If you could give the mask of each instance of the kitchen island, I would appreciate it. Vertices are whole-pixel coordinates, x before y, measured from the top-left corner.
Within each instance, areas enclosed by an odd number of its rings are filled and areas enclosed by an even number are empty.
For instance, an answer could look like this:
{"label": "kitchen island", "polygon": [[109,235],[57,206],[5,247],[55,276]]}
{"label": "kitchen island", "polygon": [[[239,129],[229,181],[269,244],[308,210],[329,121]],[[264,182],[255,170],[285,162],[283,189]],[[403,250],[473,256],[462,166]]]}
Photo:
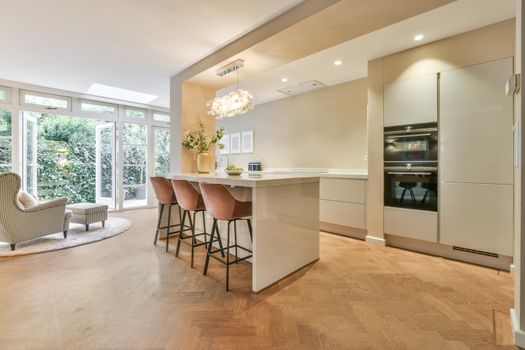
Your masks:
{"label": "kitchen island", "polygon": [[[237,199],[245,201],[252,201],[252,207],[253,244],[250,240],[248,232],[242,224],[238,224],[239,244],[248,247],[252,246],[253,253],[252,262],[252,291],[258,292],[307,265],[319,259],[319,176],[300,174],[250,174],[246,173],[239,176],[230,176],[224,173],[199,174],[191,173],[175,173],[167,175],[168,179],[186,180],[194,183],[205,182],[225,185]],[[219,227],[223,240],[227,233],[226,225],[222,222]],[[206,227],[212,227],[208,222]]]}

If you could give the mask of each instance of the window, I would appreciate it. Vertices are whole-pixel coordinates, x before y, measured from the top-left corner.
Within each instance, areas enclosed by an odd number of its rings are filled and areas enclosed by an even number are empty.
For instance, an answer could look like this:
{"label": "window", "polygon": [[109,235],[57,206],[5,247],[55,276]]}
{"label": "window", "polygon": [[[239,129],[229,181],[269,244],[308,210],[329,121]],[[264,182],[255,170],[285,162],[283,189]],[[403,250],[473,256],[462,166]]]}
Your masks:
{"label": "window", "polygon": [[124,123],[122,130],[122,150],[123,154],[122,175],[122,183],[124,199],[123,206],[127,208],[147,205],[146,181],[147,177],[147,126],[145,125],[130,123]]}
{"label": "window", "polygon": [[81,100],[80,103],[80,110],[83,112],[87,112],[88,114],[97,115],[110,116],[114,116],[118,115],[118,106],[110,104],[101,103],[97,102]]}
{"label": "window", "polygon": [[125,113],[126,117],[132,119],[146,119],[146,111],[141,109],[138,109],[126,108]]}
{"label": "window", "polygon": [[20,94],[21,98],[21,105],[29,105],[40,106],[50,110],[64,110],[71,111],[71,98],[61,96],[46,94],[38,92],[27,91],[21,90]]}
{"label": "window", "polygon": [[170,134],[169,129],[165,128],[154,128],[154,172],[155,176],[164,176],[168,174],[170,169]]}
{"label": "window", "polygon": [[12,146],[12,120],[11,111],[4,109],[0,109],[0,173],[7,172],[11,171],[12,153],[11,144]]}
{"label": "window", "polygon": [[154,121],[158,121],[168,123],[170,122],[170,115],[166,113],[157,112],[153,112],[153,119]]}
{"label": "window", "polygon": [[24,136],[23,140],[24,148],[24,189],[41,199],[46,200],[61,197],[68,197],[68,203],[89,202],[95,202],[107,204],[114,208],[113,193],[114,172],[113,160],[114,124],[102,121],[79,117],[63,116],[46,113],[30,112],[24,112]]}
{"label": "window", "polygon": [[0,104],[10,104],[11,102],[11,88],[7,87],[0,86]]}

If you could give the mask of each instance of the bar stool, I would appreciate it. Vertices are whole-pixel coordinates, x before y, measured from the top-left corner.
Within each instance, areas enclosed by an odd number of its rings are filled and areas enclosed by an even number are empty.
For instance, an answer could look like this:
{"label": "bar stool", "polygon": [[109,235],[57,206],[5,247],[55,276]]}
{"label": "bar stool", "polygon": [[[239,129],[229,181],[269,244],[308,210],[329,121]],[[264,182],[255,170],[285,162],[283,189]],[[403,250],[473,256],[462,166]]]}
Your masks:
{"label": "bar stool", "polygon": [[[194,250],[196,247],[208,244],[207,236],[211,236],[207,231],[206,233],[205,205],[201,193],[189,182],[185,180],[172,180],[172,186],[177,198],[179,205],[182,209],[182,214],[181,225],[184,225],[187,216],[188,217],[191,236],[184,233],[182,227],[179,234],[175,256],[179,256],[180,247],[182,243],[191,247],[191,266],[193,269],[194,263]],[[202,219],[204,231],[200,233],[196,234],[195,231],[196,217],[197,213],[202,213]],[[198,243],[196,238],[204,235],[204,242]],[[186,242],[187,239],[191,239],[191,243]],[[193,212],[193,219],[192,221],[191,212]],[[219,239],[219,244],[222,244]],[[210,242],[213,240],[212,236]]]}
{"label": "bar stool", "polygon": [[[251,222],[252,210],[252,202],[244,202],[236,200],[223,184],[211,184],[199,183],[207,212],[213,216],[212,239],[217,235],[221,241],[218,225],[218,220],[227,221],[228,225],[227,246],[214,250],[211,243],[209,244],[203,274],[206,275],[208,270],[209,262],[210,257],[226,265],[226,291],[229,291],[229,268],[231,264],[234,264],[252,257],[252,250],[246,248],[237,244],[237,221],[242,220],[246,220],[248,227],[250,238],[253,242],[253,235]],[[230,246],[230,228],[232,221],[234,225],[234,244]],[[238,253],[238,248],[251,254],[239,259]],[[232,262],[230,259],[230,250],[232,247],[235,252],[235,258]],[[220,252],[223,257],[226,249],[226,260],[216,257],[215,253]]]}
{"label": "bar stool", "polygon": [[[157,226],[154,242],[156,246],[160,230],[166,229],[166,251],[168,251],[170,235],[178,234],[180,230],[178,230],[175,232],[171,232],[171,227],[180,227],[182,223],[171,225],[171,214],[173,205],[177,205],[179,212],[179,219],[181,216],[181,210],[176,197],[173,189],[170,183],[166,178],[158,176],[159,177],[149,177],[154,190],[155,194],[160,205],[160,211]],[[161,223],[165,206],[168,206],[168,221],[167,226],[161,227]],[[185,230],[190,230],[187,226]]]}

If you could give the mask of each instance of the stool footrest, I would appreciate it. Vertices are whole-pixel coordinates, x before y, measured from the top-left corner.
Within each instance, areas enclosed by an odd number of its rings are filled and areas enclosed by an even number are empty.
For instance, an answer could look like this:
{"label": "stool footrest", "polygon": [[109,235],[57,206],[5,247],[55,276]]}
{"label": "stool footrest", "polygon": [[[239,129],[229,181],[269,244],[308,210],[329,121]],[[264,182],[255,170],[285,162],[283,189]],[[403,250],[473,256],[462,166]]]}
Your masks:
{"label": "stool footrest", "polygon": [[236,257],[235,259],[231,260],[228,262],[222,258],[221,258],[212,254],[215,252],[219,252],[221,250],[219,249],[210,253],[210,255],[209,256],[214,259],[218,261],[227,266],[230,265],[235,264],[242,261],[246,260],[254,256],[252,255],[240,258]]}

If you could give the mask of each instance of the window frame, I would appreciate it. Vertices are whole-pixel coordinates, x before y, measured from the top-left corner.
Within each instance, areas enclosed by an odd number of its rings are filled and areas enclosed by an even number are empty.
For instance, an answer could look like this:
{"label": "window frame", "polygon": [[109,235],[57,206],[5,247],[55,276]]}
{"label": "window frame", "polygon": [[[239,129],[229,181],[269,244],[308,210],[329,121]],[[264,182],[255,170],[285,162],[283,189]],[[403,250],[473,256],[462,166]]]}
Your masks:
{"label": "window frame", "polygon": [[[79,98],[77,102],[78,108],[78,112],[79,116],[97,118],[103,118],[107,120],[112,120],[118,118],[119,114],[119,105],[111,103],[80,98]],[[103,113],[92,111],[87,111],[82,109],[82,104],[84,103],[94,105],[96,106],[109,107],[113,108],[114,112],[112,113]]]}
{"label": "window frame", "polygon": [[[42,111],[48,113],[53,112],[57,113],[64,112],[72,113],[72,107],[73,101],[72,97],[55,94],[46,93],[37,91],[31,90],[20,89],[19,94],[19,105],[24,109],[29,109],[33,111]],[[46,105],[31,103],[27,103],[25,99],[27,95],[36,96],[38,97],[49,98],[66,101],[67,105],[67,108],[60,107],[44,106]]]}
{"label": "window frame", "polygon": [[2,91],[5,93],[6,97],[4,100],[0,100],[0,105],[11,105],[12,103],[12,88],[5,86],[0,86],[0,91]]}
{"label": "window frame", "polygon": [[[163,112],[155,110],[151,110],[151,115],[150,119],[152,124],[164,127],[168,127],[169,129],[171,115],[170,114],[169,112]],[[168,120],[167,122],[165,121],[155,119],[155,114],[159,114],[166,115],[168,116]]]}

